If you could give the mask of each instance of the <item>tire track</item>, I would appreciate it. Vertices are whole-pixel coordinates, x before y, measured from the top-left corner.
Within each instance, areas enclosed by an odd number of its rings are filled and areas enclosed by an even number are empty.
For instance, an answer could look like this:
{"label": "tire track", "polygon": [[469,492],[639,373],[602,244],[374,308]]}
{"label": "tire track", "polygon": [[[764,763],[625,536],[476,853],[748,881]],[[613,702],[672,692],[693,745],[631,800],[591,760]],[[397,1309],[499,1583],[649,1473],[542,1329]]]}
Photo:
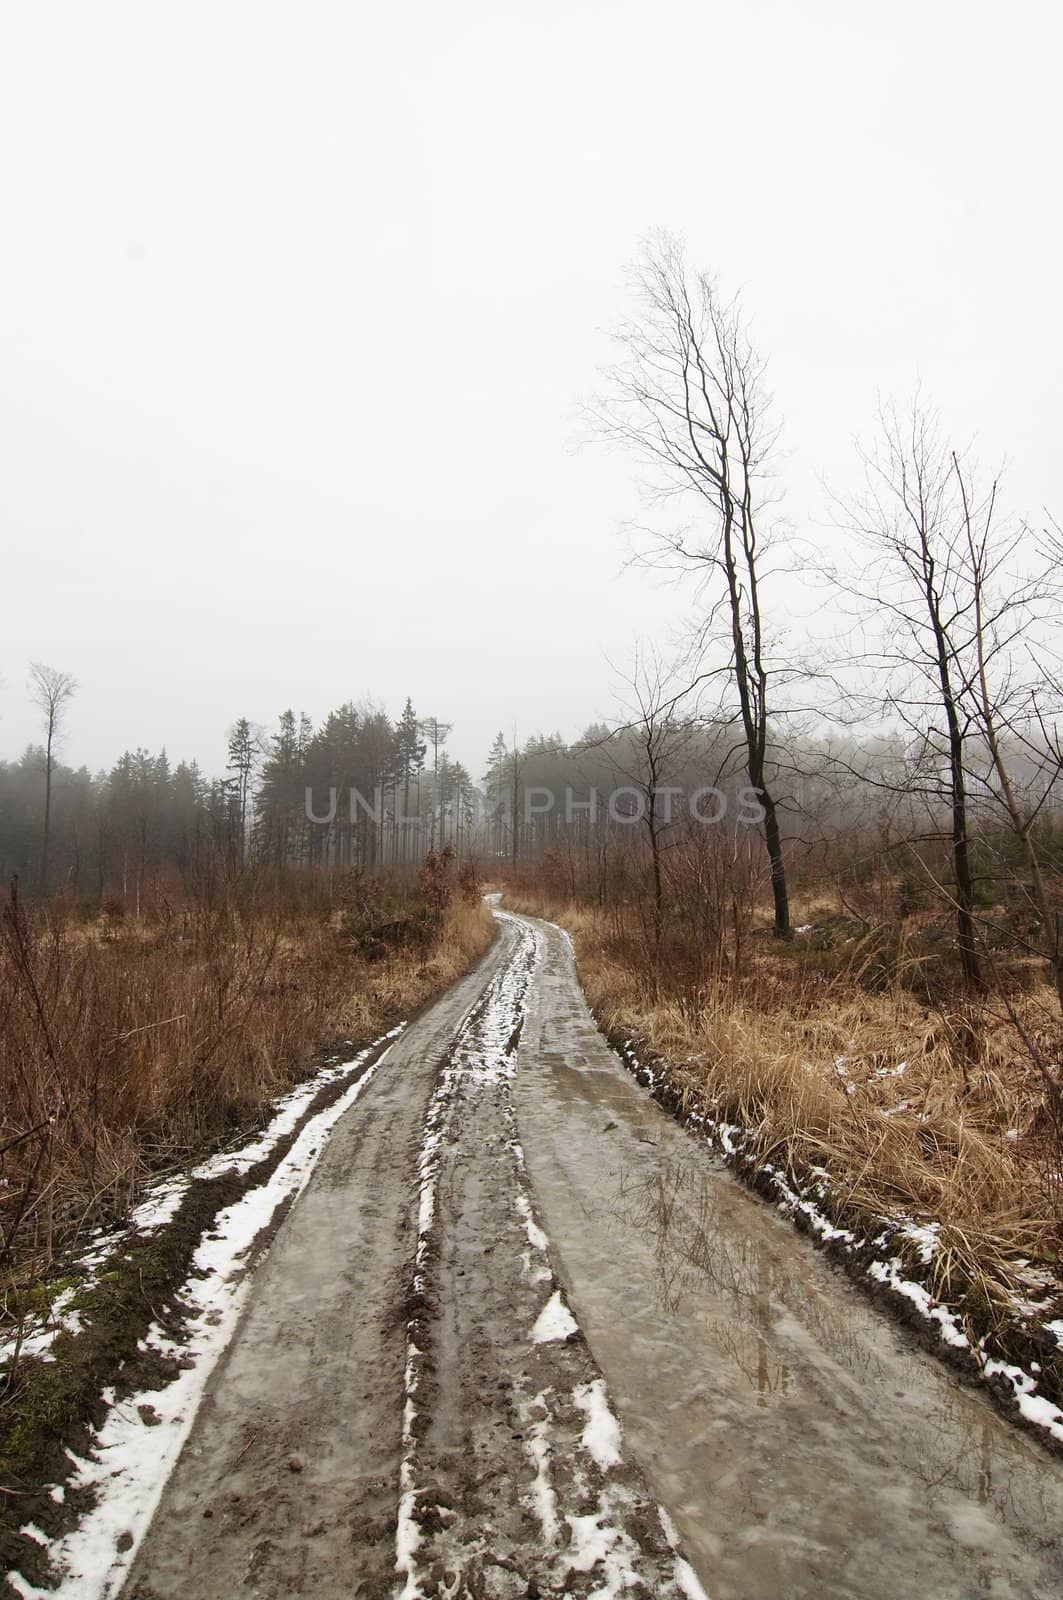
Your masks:
{"label": "tire track", "polygon": [[540,956],[541,936],[535,929],[499,913],[514,952],[457,1034],[429,1106],[420,1160],[418,1242],[409,1286],[403,1441],[396,1551],[403,1600],[484,1600],[512,1596],[702,1596],[696,1577],[676,1549],[674,1530],[653,1501],[637,1468],[625,1459],[603,1380],[557,1286],[545,1234],[539,1226],[516,1125],[511,1086],[528,991]]}

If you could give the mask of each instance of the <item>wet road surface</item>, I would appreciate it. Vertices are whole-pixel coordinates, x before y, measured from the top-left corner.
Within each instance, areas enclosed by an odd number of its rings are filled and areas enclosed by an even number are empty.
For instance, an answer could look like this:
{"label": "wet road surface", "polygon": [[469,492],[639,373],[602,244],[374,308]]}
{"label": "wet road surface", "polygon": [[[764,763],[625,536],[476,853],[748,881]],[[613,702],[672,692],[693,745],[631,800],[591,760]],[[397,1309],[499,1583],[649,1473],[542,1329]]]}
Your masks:
{"label": "wet road surface", "polygon": [[519,1128],[554,1265],[609,1386],[631,1448],[674,1521],[713,1600],[819,1596],[899,1597],[1056,1596],[1063,1594],[1063,1465],[1021,1434],[880,1312],[789,1223],[737,1183],[708,1148],[671,1120],[630,1077],[594,1026],[573,976],[568,940],[545,926],[542,962],[529,1004],[515,1089]]}
{"label": "wet road surface", "polygon": [[123,1592],[141,1600],[213,1600],[227,1595],[515,1597],[709,1594],[716,1600],[787,1596],[1056,1597],[1063,1592],[1063,1469],[885,1321],[806,1241],[733,1180],[704,1146],[670,1121],[625,1072],[587,1014],[565,936],[548,925],[504,915],[490,956],[405,1032],[352,1110],[336,1125],[313,1178],[273,1243]]}

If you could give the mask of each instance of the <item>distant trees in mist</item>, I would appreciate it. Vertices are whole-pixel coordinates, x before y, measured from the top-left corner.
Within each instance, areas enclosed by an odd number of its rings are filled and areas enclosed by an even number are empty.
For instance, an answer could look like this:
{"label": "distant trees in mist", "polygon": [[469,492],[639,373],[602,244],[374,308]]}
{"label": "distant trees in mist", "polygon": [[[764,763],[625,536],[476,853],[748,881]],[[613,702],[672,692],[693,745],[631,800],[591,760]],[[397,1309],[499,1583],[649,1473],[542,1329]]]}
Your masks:
{"label": "distant trees in mist", "polygon": [[271,731],[240,717],[229,730],[225,774],[208,778],[195,761],[172,765],[166,752],[127,751],[104,773],[66,767],[56,757],[75,682],[68,674],[36,666],[31,685],[42,715],[42,744],[29,747],[18,761],[0,761],[0,874],[5,885],[17,876],[25,893],[62,891],[101,904],[109,895],[134,912],[149,892],[164,893],[167,881],[220,870],[231,874],[255,863],[283,866],[368,866],[420,861],[428,848],[450,845],[460,857],[482,842],[476,832],[483,800],[465,767],[448,755],[446,740],[452,726],[434,717],[419,719],[410,700],[395,723],[376,707],[344,702],[316,728],[308,717],[286,710]]}

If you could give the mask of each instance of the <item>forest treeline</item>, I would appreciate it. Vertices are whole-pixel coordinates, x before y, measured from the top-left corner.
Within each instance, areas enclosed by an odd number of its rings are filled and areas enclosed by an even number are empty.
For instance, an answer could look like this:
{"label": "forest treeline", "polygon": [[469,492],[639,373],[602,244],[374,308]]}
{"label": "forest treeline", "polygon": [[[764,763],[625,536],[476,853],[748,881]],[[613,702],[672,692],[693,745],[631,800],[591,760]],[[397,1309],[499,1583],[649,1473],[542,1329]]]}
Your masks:
{"label": "forest treeline", "polygon": [[[315,727],[308,717],[285,710],[271,733],[241,717],[229,731],[227,768],[222,776],[207,776],[195,761],[172,763],[165,752],[127,751],[105,773],[70,768],[57,759],[58,719],[49,742],[28,748],[19,760],[0,762],[0,871],[6,884],[17,875],[24,896],[61,891],[90,908],[106,901],[135,912],[149,895],[164,894],[210,870],[230,872],[255,864],[297,867],[418,863],[429,849],[451,844],[457,854],[467,853],[482,803],[466,769],[446,751],[449,724],[417,717],[410,700],[394,722],[376,707],[345,702]],[[60,710],[69,719],[73,689]]]}
{"label": "forest treeline", "polygon": [[[87,912],[135,913],[194,891],[202,879],[260,866],[417,869],[428,851],[445,847],[498,869],[540,862],[552,882],[601,905],[647,896],[654,940],[696,883],[683,935],[698,942],[734,923],[734,906],[722,913],[719,898],[752,904],[768,885],[771,866],[763,847],[763,814],[755,804],[732,724],[699,709],[696,689],[642,656],[632,676],[628,708],[611,724],[591,724],[576,741],[544,733],[512,744],[499,732],[477,783],[446,749],[451,725],[419,717],[409,699],[396,721],[374,706],[344,703],[317,727],[287,710],[269,734],[242,718],[230,729],[226,774],[208,779],[195,763],[171,764],[166,753],[127,752],[105,773],[48,762],[47,746],[30,747],[17,762],[0,762],[0,873],[31,899],[43,883]],[[847,885],[867,883],[884,863],[907,907],[950,900],[948,773],[903,731],[834,735],[792,729],[766,742],[765,768],[780,793],[781,834],[790,875],[803,885],[818,881],[845,897]],[[1010,901],[1016,927],[1034,920],[1025,850],[1009,828],[984,739],[967,734],[964,757],[976,911]],[[1031,834],[1053,879],[1060,869],[1063,837],[1053,791],[1059,763],[1048,745],[1016,739],[1005,746],[1013,790],[1031,810]],[[41,856],[49,794],[47,864]]]}

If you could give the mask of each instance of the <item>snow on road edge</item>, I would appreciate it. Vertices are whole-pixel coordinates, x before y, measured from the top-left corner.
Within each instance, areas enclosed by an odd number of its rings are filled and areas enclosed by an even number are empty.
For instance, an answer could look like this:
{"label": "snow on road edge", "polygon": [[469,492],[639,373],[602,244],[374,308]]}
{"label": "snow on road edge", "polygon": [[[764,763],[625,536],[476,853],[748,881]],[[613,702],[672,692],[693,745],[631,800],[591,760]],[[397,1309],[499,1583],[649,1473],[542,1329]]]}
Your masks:
{"label": "snow on road edge", "polygon": [[[749,1152],[747,1130],[715,1117],[706,1108],[677,1115],[679,1121],[718,1146],[729,1166],[743,1161],[749,1168],[742,1176],[761,1179],[769,1186],[778,1210],[790,1217],[799,1217],[810,1233],[854,1264],[859,1263],[866,1275],[906,1305],[947,1349],[968,1354],[974,1371],[991,1387],[1001,1386],[1022,1418],[1057,1444],[1063,1444],[1063,1409],[1037,1391],[1037,1375],[1018,1365],[991,1357],[985,1338],[971,1341],[959,1316],[908,1273],[903,1256],[890,1252],[890,1245],[903,1240],[915,1244],[923,1264],[930,1265],[938,1244],[933,1229],[903,1220],[883,1221],[883,1231],[873,1238],[858,1237],[852,1230],[838,1227],[827,1214],[831,1191],[824,1172],[815,1184],[797,1189],[785,1173],[769,1162],[758,1162]],[[634,1038],[611,1046],[626,1070],[659,1101],[671,1091],[666,1065],[649,1066],[636,1052]],[[565,936],[571,951],[573,943],[563,929]]]}
{"label": "snow on road edge", "polygon": [[[144,1347],[186,1362],[170,1384],[115,1402],[111,1393],[103,1396],[112,1406],[102,1426],[95,1433],[91,1460],[71,1456],[76,1472],[72,1485],[96,1490],[96,1503],[74,1528],[49,1546],[49,1555],[61,1575],[58,1587],[39,1590],[14,1569],[5,1575],[22,1600],[110,1600],[120,1587],[153,1516],[166,1483],[189,1432],[209,1377],[234,1330],[252,1282],[245,1257],[282,1204],[293,1204],[310,1179],[333,1125],[350,1109],[386,1059],[402,1023],[350,1061],[325,1069],[283,1102],[280,1111],[261,1136],[224,1159],[243,1171],[275,1146],[322,1087],[355,1069],[386,1041],[391,1041],[367,1070],[330,1105],[309,1119],[268,1179],[220,1212],[194,1254],[191,1272],[178,1294],[189,1310],[184,1339],[174,1343],[153,1323]],[[169,1192],[155,1211],[142,1211],[149,1227],[172,1214]],[[236,1166],[251,1149],[257,1153],[241,1167]],[[149,1408],[150,1424],[140,1415],[139,1406]],[[130,1541],[119,1551],[117,1540]]]}

